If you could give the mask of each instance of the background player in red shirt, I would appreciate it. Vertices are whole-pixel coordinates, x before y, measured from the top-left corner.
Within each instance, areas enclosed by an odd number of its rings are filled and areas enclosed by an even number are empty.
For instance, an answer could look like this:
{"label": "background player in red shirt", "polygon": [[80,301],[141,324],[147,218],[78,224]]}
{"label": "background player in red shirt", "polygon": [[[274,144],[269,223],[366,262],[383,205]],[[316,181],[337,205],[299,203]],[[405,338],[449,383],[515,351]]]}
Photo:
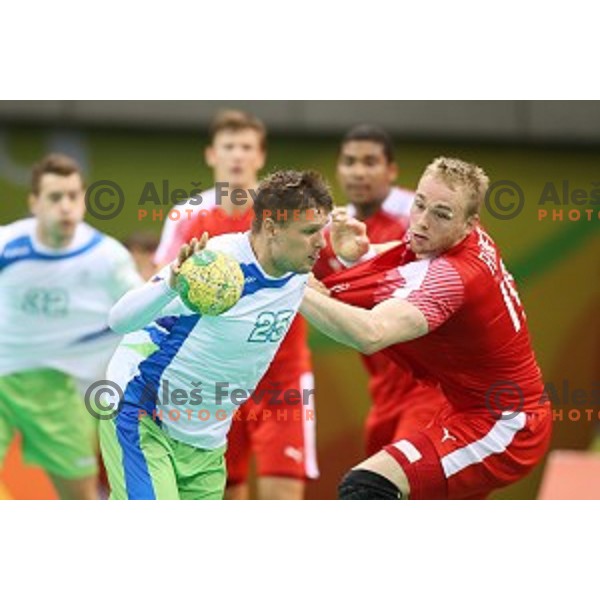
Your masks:
{"label": "background player in red shirt", "polygon": [[[255,454],[258,479],[258,498],[263,499],[300,499],[304,497],[305,479],[317,477],[314,396],[314,382],[307,340],[307,325],[299,315],[293,322],[273,362],[257,388],[256,395],[238,409],[229,433],[226,457],[228,480],[225,497],[229,499],[247,499],[249,495],[248,477],[250,456]],[[175,258],[181,245],[195,237],[199,239],[205,231],[212,237],[225,233],[244,232],[251,228],[254,216],[252,194],[258,190],[258,174],[266,159],[266,129],[260,120],[244,112],[228,110],[217,114],[210,127],[210,144],[205,153],[206,163],[214,169],[216,187],[201,193],[201,202],[193,198],[179,208],[182,215],[192,210],[193,218],[165,223],[162,240],[156,255],[156,262],[163,265]],[[282,402],[286,390],[297,390],[302,400],[294,403]]]}
{"label": "background player in red shirt", "polygon": [[[337,177],[348,201],[347,214],[365,223],[367,235],[372,243],[379,243],[402,240],[406,232],[410,210],[414,197],[414,192],[394,185],[398,172],[392,140],[385,130],[375,125],[362,124],[350,129],[342,139],[337,162]],[[365,426],[365,453],[370,456],[408,431],[427,425],[435,413],[443,397],[435,384],[416,380],[407,364],[392,361],[383,352],[361,356],[369,376],[369,391],[372,403]],[[321,279],[344,268],[335,255],[327,231],[326,236],[328,243],[313,270],[317,278]]]}
{"label": "background player in red shirt", "polygon": [[[539,462],[549,446],[552,420],[550,403],[545,399],[542,378],[531,347],[525,316],[513,280],[505,268],[495,244],[479,225],[479,210],[490,182],[481,168],[457,159],[438,158],[426,168],[417,190],[410,217],[409,241],[375,248],[382,253],[353,268],[329,278],[326,283],[342,303],[310,289],[306,292],[302,310],[323,332],[367,354],[385,349],[389,357],[407,360],[417,375],[423,373],[439,382],[447,401],[424,430],[411,432],[351,470],[338,487],[341,499],[454,498],[483,498],[492,490],[519,480]],[[368,253],[368,245],[363,224],[340,213],[334,218],[333,242],[338,254],[351,261]]]}

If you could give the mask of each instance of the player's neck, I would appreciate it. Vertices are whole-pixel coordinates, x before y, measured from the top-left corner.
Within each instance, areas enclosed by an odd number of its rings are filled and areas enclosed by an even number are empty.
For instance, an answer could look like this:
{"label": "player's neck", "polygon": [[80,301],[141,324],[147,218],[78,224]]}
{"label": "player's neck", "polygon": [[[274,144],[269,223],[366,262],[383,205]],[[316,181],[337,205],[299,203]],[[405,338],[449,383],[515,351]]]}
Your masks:
{"label": "player's neck", "polygon": [[356,212],[355,217],[360,220],[364,221],[368,219],[378,212],[381,208],[385,199],[375,200],[371,202],[364,204],[352,204]]}
{"label": "player's neck", "polygon": [[[258,181],[255,180],[243,186],[229,186],[228,194],[221,196],[219,206],[225,213],[231,216],[235,216],[244,214],[253,207],[253,194],[257,195]],[[232,193],[235,189],[235,197],[232,199]]]}
{"label": "player's neck", "polygon": [[259,264],[265,273],[272,277],[282,277],[287,271],[283,272],[279,269],[273,260],[269,247],[265,238],[259,234],[251,232],[250,235],[250,244]]}
{"label": "player's neck", "polygon": [[36,229],[36,238],[39,243],[48,248],[59,250],[68,247],[72,242],[74,238],[74,234],[67,237],[63,236],[59,236],[54,232],[46,230],[42,227],[41,223],[38,222]]}

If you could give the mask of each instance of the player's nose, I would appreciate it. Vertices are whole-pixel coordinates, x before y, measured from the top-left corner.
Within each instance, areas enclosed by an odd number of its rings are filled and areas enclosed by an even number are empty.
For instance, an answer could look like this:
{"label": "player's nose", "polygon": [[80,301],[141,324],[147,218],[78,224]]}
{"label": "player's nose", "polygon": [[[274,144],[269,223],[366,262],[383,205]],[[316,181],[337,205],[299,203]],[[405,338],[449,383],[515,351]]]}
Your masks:
{"label": "player's nose", "polygon": [[414,224],[419,228],[423,230],[427,230],[429,227],[428,217],[426,211],[424,211],[416,217],[415,222]]}
{"label": "player's nose", "polygon": [[360,180],[364,178],[366,175],[366,170],[363,164],[361,163],[356,163],[351,167],[350,172],[352,178]]}
{"label": "player's nose", "polygon": [[63,195],[60,200],[59,203],[59,209],[61,213],[66,214],[70,213],[73,207],[73,203],[72,203],[67,195]]}

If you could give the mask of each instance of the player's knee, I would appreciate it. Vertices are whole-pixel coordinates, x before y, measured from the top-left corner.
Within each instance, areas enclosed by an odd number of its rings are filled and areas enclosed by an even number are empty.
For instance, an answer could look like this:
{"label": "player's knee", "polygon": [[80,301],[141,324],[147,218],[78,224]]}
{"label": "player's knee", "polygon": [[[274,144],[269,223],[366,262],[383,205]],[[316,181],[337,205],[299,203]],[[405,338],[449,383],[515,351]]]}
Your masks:
{"label": "player's knee", "polygon": [[392,482],[386,478],[372,471],[364,469],[355,469],[348,472],[342,480],[338,488],[338,498],[342,500],[395,500],[402,499],[402,494],[398,487]]}

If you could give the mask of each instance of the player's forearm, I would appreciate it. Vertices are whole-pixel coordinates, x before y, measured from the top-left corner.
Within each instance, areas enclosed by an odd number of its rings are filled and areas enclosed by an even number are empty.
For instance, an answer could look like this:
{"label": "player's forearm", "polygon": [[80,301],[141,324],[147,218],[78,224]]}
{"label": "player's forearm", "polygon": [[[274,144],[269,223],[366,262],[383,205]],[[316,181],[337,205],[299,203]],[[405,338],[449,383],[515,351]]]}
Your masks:
{"label": "player's forearm", "polygon": [[124,295],[112,308],[109,315],[109,327],[117,333],[124,334],[141,329],[160,316],[162,310],[177,296],[177,292],[171,289],[167,281],[163,279],[157,282],[149,282],[140,288],[131,291]]}
{"label": "player's forearm", "polygon": [[371,311],[351,306],[323,295],[313,289],[307,288],[299,311],[315,326],[328,336],[365,354],[373,353],[372,349],[382,337],[378,322],[372,318]]}
{"label": "player's forearm", "polygon": [[428,323],[419,309],[404,300],[390,299],[369,310],[348,305],[324,295],[312,289],[307,288],[300,310],[305,317],[328,336],[365,354],[372,354],[392,345],[420,337],[428,333]]}

